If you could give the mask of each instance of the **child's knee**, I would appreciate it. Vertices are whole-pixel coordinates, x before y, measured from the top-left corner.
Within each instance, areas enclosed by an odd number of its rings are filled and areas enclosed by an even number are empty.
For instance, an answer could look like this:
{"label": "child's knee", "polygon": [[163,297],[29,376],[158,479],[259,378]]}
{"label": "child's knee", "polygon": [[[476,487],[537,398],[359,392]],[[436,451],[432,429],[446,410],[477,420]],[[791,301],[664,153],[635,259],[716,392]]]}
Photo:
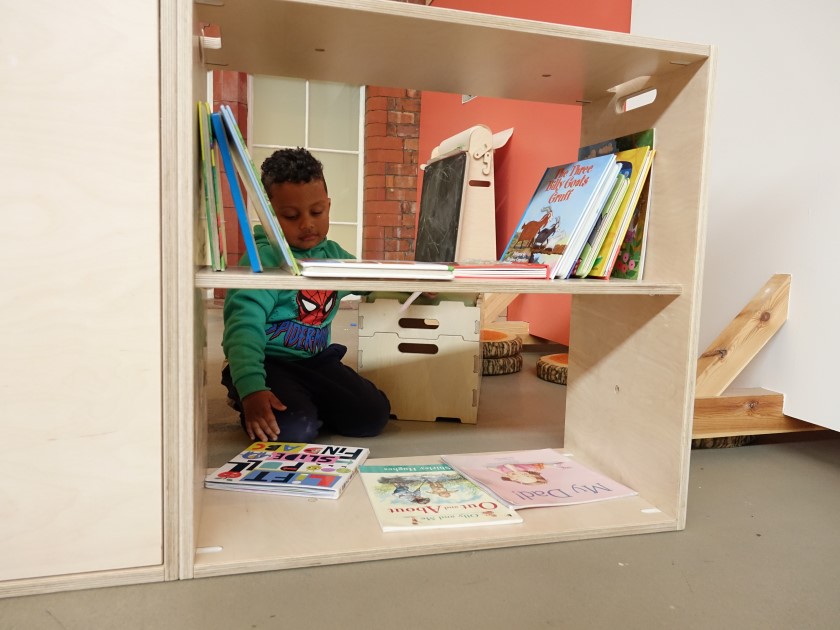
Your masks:
{"label": "child's knee", "polygon": [[285,411],[275,414],[280,428],[280,434],[277,441],[288,442],[308,443],[317,442],[317,437],[323,423],[314,413],[304,412]]}

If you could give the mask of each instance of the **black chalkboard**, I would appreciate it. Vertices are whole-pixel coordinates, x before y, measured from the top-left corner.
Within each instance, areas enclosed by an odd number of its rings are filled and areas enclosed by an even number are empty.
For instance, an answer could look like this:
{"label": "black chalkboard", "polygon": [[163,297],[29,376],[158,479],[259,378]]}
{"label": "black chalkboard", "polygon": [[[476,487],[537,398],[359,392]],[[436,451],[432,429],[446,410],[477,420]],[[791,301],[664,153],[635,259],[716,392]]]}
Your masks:
{"label": "black chalkboard", "polygon": [[467,157],[465,151],[434,161],[427,165],[424,171],[414,260],[428,262],[455,262],[455,257],[462,203],[464,197]]}

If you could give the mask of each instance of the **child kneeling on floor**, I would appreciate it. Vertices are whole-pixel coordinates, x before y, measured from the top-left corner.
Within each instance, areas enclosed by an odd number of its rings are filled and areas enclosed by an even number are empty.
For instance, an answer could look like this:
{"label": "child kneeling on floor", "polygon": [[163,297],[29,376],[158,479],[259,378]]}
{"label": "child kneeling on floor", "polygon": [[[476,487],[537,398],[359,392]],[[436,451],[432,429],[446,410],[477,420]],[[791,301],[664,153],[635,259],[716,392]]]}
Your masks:
{"label": "child kneeling on floor", "polygon": [[[227,362],[222,372],[222,381],[240,415],[242,426],[252,441],[314,442],[321,429],[345,436],[358,437],[375,436],[383,430],[389,419],[390,405],[386,395],[372,383],[341,362],[348,348],[330,342],[331,323],[337,313],[340,300],[349,292],[316,290],[232,289],[227,292],[224,305],[224,329],[222,343]],[[286,238],[296,258],[355,258],[327,237],[331,201],[328,195],[322,164],[304,148],[276,150],[262,165],[262,182]],[[260,259],[266,268],[279,267],[279,253],[272,247],[262,226],[253,228]],[[240,264],[248,265],[247,254]]]}

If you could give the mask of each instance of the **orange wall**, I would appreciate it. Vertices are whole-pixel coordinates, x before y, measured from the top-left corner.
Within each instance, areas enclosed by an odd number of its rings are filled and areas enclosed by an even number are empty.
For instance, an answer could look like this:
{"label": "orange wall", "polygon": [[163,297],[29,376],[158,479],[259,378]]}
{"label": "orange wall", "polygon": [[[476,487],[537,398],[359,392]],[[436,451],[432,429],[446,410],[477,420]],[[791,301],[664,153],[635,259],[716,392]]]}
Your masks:
{"label": "orange wall", "polygon": [[[460,95],[424,91],[421,98],[419,160],[421,164],[427,162],[433,148],[443,140],[475,124],[485,124],[495,133],[512,127],[515,131],[506,146],[497,152],[495,164],[497,255],[501,254],[546,168],[574,160],[579,146],[580,126],[580,107],[498,99],[478,98],[462,105]],[[631,0],[455,0],[433,0],[432,6],[625,32],[630,30]],[[571,295],[522,295],[511,305],[507,314],[510,320],[529,321],[532,334],[565,344],[569,343],[569,315]]]}

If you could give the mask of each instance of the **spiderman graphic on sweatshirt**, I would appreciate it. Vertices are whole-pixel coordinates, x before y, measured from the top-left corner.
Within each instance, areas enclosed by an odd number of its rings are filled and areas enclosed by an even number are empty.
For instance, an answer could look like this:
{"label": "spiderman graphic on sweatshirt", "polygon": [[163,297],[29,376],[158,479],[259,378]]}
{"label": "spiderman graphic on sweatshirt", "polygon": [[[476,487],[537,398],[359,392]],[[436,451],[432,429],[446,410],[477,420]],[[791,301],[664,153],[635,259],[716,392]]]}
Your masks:
{"label": "spiderman graphic on sweatshirt", "polygon": [[285,332],[284,343],[286,347],[298,349],[314,355],[324,350],[329,345],[330,329],[328,323],[330,314],[337,305],[337,291],[311,290],[300,290],[296,296],[298,312],[297,320],[287,320],[273,324],[267,329],[266,333],[271,341]]}

